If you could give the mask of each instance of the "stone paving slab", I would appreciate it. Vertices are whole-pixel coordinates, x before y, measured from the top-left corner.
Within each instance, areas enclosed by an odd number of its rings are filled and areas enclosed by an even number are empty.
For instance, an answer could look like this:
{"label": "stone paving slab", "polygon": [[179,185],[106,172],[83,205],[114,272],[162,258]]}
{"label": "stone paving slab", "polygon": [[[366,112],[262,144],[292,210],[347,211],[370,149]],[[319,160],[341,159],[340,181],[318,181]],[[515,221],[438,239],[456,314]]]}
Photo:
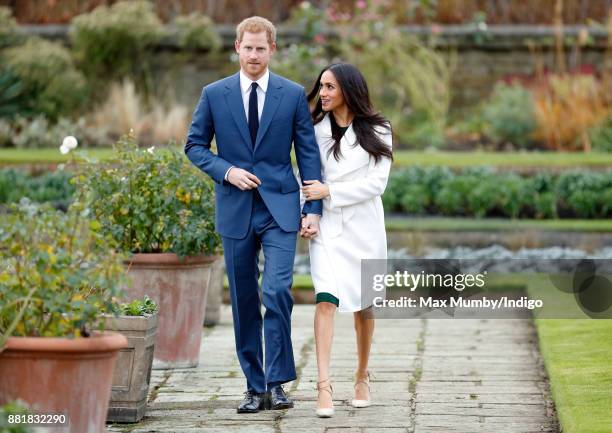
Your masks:
{"label": "stone paving slab", "polygon": [[316,396],[316,363],[313,330],[314,305],[295,305],[293,315],[293,349],[299,379],[284,386],[296,403],[294,409],[279,411],[265,411],[255,414],[237,414],[235,409],[245,389],[245,382],[236,357],[229,305],[223,307],[219,325],[205,330],[201,347],[200,364],[196,369],[153,370],[146,416],[141,423],[108,425],[107,431],[115,433],[240,433],[244,432],[271,433],[492,433],[558,433],[559,429],[548,387],[548,382],[537,348],[537,335],[529,320],[504,320],[386,319],[377,321],[371,357],[373,407],[362,409],[352,408],[349,403],[353,395],[353,376],[356,365],[356,350],[352,314],[337,314],[331,363],[336,413],[332,419],[320,419],[315,416]]}

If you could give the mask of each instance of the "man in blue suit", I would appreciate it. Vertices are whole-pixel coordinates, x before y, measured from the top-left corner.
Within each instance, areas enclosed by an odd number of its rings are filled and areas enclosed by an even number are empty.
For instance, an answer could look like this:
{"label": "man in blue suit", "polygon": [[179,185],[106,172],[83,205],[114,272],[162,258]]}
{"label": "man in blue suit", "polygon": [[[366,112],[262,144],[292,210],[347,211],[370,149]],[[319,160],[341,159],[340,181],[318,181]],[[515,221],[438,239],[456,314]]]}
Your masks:
{"label": "man in blue suit", "polygon": [[[300,226],[311,235],[316,235],[322,208],[321,201],[308,201],[300,213],[299,185],[292,171],[290,152],[293,143],[301,178],[305,180],[321,179],[319,152],[303,87],[268,71],[268,63],[276,48],[276,31],[272,23],[262,17],[249,17],[238,25],[235,45],[241,68],[239,72],[205,87],[194,113],[184,152],[192,162],[216,182],[216,228],[222,237],[230,289],[237,355],[247,381],[245,397],[238,407],[238,413],[256,412],[264,408],[283,409],[293,407],[293,402],[286,396],[281,384],[297,379],[291,339],[291,314],[293,306],[291,291],[297,232]],[[261,298],[266,309],[262,319],[258,280],[259,276],[258,257],[262,247],[265,259]],[[210,151],[213,135],[216,139],[217,154]],[[265,343],[265,368],[263,359],[262,326]]]}

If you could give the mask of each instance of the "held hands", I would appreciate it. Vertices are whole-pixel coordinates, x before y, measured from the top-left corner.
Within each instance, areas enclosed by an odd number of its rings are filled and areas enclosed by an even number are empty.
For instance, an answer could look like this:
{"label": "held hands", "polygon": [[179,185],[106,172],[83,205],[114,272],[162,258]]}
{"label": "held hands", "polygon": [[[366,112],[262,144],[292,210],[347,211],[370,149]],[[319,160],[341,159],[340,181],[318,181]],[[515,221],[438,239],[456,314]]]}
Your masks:
{"label": "held hands", "polygon": [[243,169],[236,167],[232,167],[229,171],[227,175],[227,179],[231,184],[235,186],[241,190],[250,190],[257,187],[261,185],[261,181],[253,174]]}
{"label": "held hands", "polygon": [[319,223],[320,215],[314,214],[307,214],[301,218],[300,225],[300,236],[305,239],[311,239],[318,235],[319,229]]}
{"label": "held hands", "polygon": [[305,197],[306,201],[318,200],[326,198],[330,195],[329,191],[329,187],[325,184],[317,180],[305,180],[304,182],[307,186],[302,187],[301,189]]}

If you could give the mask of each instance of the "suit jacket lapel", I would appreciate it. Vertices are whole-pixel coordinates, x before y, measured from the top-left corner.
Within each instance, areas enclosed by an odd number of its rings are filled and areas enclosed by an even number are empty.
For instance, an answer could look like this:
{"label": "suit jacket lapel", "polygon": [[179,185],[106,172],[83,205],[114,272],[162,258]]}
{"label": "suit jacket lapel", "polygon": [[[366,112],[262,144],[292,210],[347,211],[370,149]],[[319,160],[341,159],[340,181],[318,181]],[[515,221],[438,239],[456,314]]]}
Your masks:
{"label": "suit jacket lapel", "polygon": [[230,84],[226,85],[226,89],[224,94],[229,110],[238,129],[244,141],[244,143],[252,152],[251,137],[248,128],[248,126],[242,98],[242,92],[240,86],[239,72],[233,76]]}
{"label": "suit jacket lapel", "polygon": [[282,85],[281,83],[273,73],[270,73],[268,87],[266,94],[263,110],[260,121],[260,123],[256,139],[255,150],[256,150],[267,130],[279,106],[283,96]]}

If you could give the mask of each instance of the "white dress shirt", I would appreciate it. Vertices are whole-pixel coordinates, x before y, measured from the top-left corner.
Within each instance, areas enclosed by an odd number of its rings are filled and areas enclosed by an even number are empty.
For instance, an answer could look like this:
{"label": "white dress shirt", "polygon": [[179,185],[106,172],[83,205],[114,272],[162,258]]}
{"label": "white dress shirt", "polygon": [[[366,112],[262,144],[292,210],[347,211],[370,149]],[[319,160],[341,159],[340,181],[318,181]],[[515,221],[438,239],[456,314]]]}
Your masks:
{"label": "white dress shirt", "polygon": [[[257,89],[258,111],[258,119],[261,119],[263,108],[269,80],[269,70],[266,69],[265,73],[256,81],[258,85]],[[249,113],[249,101],[253,80],[247,77],[241,69],[240,72],[240,85],[242,93],[243,104],[247,121],[248,123]]]}
{"label": "white dress shirt", "polygon": [[[241,69],[239,74],[241,91],[245,115],[248,123],[249,113],[249,100],[252,89],[253,80],[247,77]],[[265,73],[256,81],[258,85],[257,90],[258,112],[258,119],[261,120],[262,113],[269,80],[269,70],[267,68]],[[227,171],[225,175],[225,179],[227,182],[229,171],[234,167],[232,166]]]}

